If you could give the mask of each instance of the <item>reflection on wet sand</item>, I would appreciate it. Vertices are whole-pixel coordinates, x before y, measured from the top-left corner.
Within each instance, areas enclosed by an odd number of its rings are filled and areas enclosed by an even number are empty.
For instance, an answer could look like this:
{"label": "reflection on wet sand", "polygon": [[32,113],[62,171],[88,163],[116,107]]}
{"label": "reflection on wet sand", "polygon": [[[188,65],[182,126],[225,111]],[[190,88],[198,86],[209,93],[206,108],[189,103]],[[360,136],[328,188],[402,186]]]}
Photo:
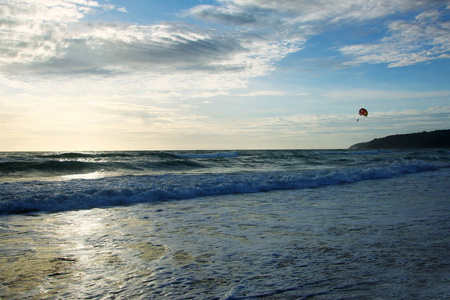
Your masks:
{"label": "reflection on wet sand", "polygon": [[30,215],[22,216],[6,216],[7,223],[0,223],[0,239],[2,243],[0,254],[0,296],[9,299],[17,299],[26,297],[41,298],[64,295],[65,291],[77,289],[84,295],[90,294],[90,287],[94,285],[109,285],[117,289],[114,293],[119,293],[126,281],[135,276],[149,276],[151,270],[130,271],[129,267],[137,266],[140,259],[148,261],[160,258],[167,250],[165,246],[140,241],[122,240],[123,233],[120,228],[142,227],[145,222],[150,223],[150,220],[140,219],[120,219],[112,220],[108,214],[108,210],[94,209],[94,210],[63,213]]}

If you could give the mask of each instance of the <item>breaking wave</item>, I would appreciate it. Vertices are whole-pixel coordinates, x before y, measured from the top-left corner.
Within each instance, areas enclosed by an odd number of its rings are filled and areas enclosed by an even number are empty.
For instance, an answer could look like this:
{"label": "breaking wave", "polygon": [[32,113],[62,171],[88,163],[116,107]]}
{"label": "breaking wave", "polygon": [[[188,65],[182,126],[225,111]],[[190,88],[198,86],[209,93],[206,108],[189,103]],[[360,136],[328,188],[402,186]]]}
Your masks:
{"label": "breaking wave", "polygon": [[108,177],[97,179],[82,179],[54,182],[39,181],[21,182],[12,182],[0,184],[0,213],[20,213],[34,211],[59,211],[150,202],[172,200],[190,199],[200,197],[238,193],[255,193],[286,189],[299,189],[320,187],[348,183],[353,183],[366,180],[390,178],[406,174],[437,170],[436,166],[423,161],[400,161],[391,163],[387,162],[374,166],[341,168],[320,170],[240,173],[220,174],[171,174],[138,176],[130,175],[126,176]]}
{"label": "breaking wave", "polygon": [[179,158],[189,158],[200,159],[207,158],[205,159],[218,158],[227,158],[240,156],[238,152],[228,152],[208,153],[200,153],[202,154],[196,153],[178,153],[166,152],[162,152],[160,153]]}

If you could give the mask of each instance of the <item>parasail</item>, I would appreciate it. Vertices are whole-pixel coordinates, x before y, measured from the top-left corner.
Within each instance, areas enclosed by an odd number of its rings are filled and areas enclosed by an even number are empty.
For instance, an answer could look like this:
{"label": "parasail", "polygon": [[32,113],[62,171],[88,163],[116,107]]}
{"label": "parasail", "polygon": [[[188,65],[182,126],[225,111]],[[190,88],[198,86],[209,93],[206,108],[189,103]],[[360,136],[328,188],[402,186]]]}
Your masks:
{"label": "parasail", "polygon": [[368,112],[365,108],[361,108],[359,111],[359,115],[362,116],[368,117],[366,116],[368,116]]}

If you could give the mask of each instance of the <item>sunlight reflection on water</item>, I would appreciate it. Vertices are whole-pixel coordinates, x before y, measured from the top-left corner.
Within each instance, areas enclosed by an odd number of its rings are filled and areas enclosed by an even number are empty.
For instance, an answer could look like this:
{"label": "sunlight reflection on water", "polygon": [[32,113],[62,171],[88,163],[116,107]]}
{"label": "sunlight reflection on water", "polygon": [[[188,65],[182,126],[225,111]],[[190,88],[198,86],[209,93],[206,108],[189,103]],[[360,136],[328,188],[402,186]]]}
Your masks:
{"label": "sunlight reflection on water", "polygon": [[3,216],[0,220],[0,298],[71,299],[192,299],[273,298],[295,299],[318,297],[322,299],[363,298],[375,294],[384,299],[447,299],[448,293],[446,272],[448,247],[448,200],[447,185],[450,174],[446,170],[405,176],[387,180],[369,181],[322,188],[208,197],[182,201],[166,201],[155,203],[52,213],[37,213]]}
{"label": "sunlight reflection on water", "polygon": [[84,179],[96,179],[101,178],[105,176],[103,172],[99,171],[94,172],[85,174],[77,174],[65,175],[60,177],[61,180],[65,180]]}

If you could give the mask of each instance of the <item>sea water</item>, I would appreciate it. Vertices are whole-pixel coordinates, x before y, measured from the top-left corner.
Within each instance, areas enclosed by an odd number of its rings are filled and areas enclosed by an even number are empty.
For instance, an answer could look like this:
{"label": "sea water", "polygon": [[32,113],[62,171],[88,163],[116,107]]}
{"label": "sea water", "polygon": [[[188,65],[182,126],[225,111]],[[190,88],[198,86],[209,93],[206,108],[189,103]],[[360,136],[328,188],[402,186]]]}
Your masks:
{"label": "sea water", "polygon": [[0,153],[0,297],[11,299],[35,298],[42,299],[294,299],[450,299],[450,199],[448,192],[450,177],[450,150],[422,150],[359,151],[349,150],[208,151],[33,153]]}

